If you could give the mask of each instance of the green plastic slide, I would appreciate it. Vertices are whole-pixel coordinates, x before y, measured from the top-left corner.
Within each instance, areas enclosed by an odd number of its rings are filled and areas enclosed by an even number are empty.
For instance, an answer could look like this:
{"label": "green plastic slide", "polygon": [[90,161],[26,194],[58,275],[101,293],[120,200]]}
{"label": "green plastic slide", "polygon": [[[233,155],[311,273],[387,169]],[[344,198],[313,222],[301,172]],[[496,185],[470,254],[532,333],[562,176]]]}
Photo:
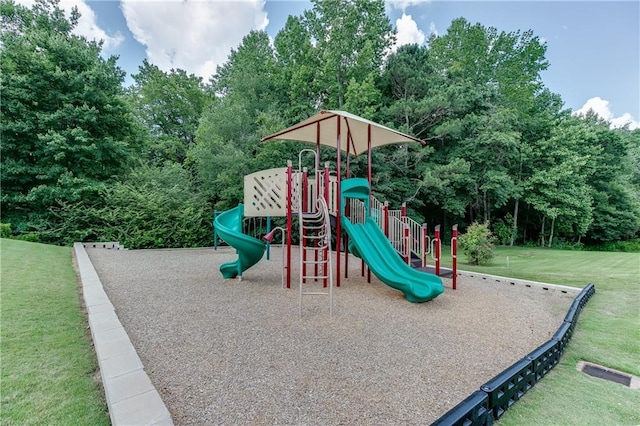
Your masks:
{"label": "green plastic slide", "polygon": [[[367,217],[364,223],[353,224],[343,213],[341,223],[345,231],[350,236],[349,250],[364,261],[372,272],[385,284],[402,292],[408,301],[417,303],[429,301],[441,294],[444,290],[440,277],[416,270],[403,261],[372,217]],[[367,180],[360,178],[352,178],[342,182],[341,194],[343,210],[347,198],[353,198],[363,200],[368,211],[369,188]]]}
{"label": "green plastic slide", "polygon": [[242,222],[244,215],[244,205],[240,203],[237,207],[226,211],[218,215],[214,221],[214,225],[220,238],[235,249],[238,256],[237,260],[225,263],[220,266],[220,271],[225,279],[234,278],[241,275],[245,271],[260,261],[265,251],[265,243],[242,232]]}
{"label": "green plastic slide", "polygon": [[342,224],[350,239],[350,250],[359,257],[363,259],[375,276],[387,285],[401,291],[408,301],[417,303],[429,301],[441,294],[444,290],[441,279],[435,275],[415,270],[402,260],[374,220],[369,217],[364,224],[352,224],[347,218],[343,218]]}

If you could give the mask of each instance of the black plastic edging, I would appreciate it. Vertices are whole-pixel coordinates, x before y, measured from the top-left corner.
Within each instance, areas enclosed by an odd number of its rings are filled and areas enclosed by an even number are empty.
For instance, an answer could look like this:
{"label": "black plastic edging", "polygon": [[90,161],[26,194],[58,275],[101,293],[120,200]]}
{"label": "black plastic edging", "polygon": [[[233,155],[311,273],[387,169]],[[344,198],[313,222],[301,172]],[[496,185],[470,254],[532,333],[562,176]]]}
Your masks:
{"label": "black plastic edging", "polygon": [[434,422],[431,426],[483,426],[492,425],[494,420],[499,419],[509,407],[518,400],[553,368],[559,363],[560,358],[571,338],[581,310],[595,293],[595,286],[590,282],[575,298],[563,322],[551,339],[540,346],[522,359],[503,371],[488,382],[481,386],[480,390],[473,393]]}
{"label": "black plastic edging", "polygon": [[474,425],[489,426],[493,424],[493,417],[492,413],[489,409],[488,400],[488,394],[480,390],[476,391],[433,423],[432,426],[459,426]]}
{"label": "black plastic edging", "polygon": [[559,363],[561,353],[559,350],[559,341],[551,340],[545,343],[529,354],[524,358],[531,360],[535,383],[539,382],[553,367]]}
{"label": "black plastic edging", "polygon": [[507,409],[524,395],[535,383],[535,377],[533,371],[531,359],[523,358],[483,385],[479,388],[487,393],[489,401],[489,407],[493,412],[494,420],[500,418]]}
{"label": "black plastic edging", "polygon": [[563,353],[565,348],[569,342],[572,336],[573,332],[572,323],[563,322],[562,324],[552,338],[552,340],[558,341],[559,345],[559,350],[561,354]]}
{"label": "black plastic edging", "polygon": [[564,319],[564,322],[574,322],[574,318],[577,318],[582,308],[580,305],[578,300],[574,300],[571,306]]}

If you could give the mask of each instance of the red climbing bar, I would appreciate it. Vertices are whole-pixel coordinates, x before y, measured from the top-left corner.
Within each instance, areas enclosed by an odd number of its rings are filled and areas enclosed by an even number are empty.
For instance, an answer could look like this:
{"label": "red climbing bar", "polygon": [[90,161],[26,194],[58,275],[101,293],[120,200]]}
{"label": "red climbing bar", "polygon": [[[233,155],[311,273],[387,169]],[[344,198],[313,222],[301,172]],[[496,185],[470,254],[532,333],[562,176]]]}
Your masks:
{"label": "red climbing bar", "polygon": [[427,266],[427,256],[429,248],[428,236],[427,229],[427,224],[423,224],[421,228],[422,253],[422,259],[421,259],[423,268]]}
{"label": "red climbing bar", "polygon": [[440,277],[440,225],[437,225],[435,228],[434,246],[435,252],[435,274]]}
{"label": "red climbing bar", "polygon": [[457,244],[458,226],[456,223],[452,228],[451,250],[452,258],[452,262],[453,276],[452,280],[453,290],[456,290],[457,282]]}
{"label": "red climbing bar", "polygon": [[292,190],[292,164],[291,160],[288,160],[287,165],[287,254],[286,252],[287,259],[287,269],[286,284],[286,288],[290,288],[291,284],[291,242],[292,220],[292,208],[291,204]]}

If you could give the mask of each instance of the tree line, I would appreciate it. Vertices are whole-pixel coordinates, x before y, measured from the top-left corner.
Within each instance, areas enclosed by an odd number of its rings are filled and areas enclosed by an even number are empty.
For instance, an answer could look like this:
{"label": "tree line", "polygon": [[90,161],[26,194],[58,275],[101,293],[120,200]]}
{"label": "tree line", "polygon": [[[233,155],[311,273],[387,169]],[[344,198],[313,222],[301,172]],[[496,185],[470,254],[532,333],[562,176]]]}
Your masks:
{"label": "tree line", "polygon": [[[540,74],[548,67],[546,44],[530,31],[506,32],[458,17],[441,36],[432,34],[425,45],[406,45],[395,49],[395,33],[380,0],[314,0],[311,8],[299,16],[291,16],[272,42],[264,31],[250,31],[208,81],[180,69],[164,71],[144,60],[129,87],[124,86],[125,73],[118,67],[116,57],[102,58],[102,45],[72,33],[79,17],[77,11],[67,18],[56,0],[39,0],[30,8],[1,0],[1,147],[2,223],[9,223],[14,235],[27,235],[44,242],[63,244],[85,240],[116,240],[131,248],[200,246],[212,244],[212,211],[230,208],[242,201],[243,175],[271,167],[283,167],[304,146],[294,142],[261,144],[258,140],[324,109],[345,110],[423,139],[427,146],[397,145],[373,150],[373,194],[397,207],[404,201],[415,220],[448,228],[455,222],[463,227],[475,221],[488,223],[501,244],[597,244],[638,239],[640,227],[640,130],[614,129],[593,113],[577,118],[564,108],[562,98],[545,87]],[[366,175],[366,158],[351,158],[352,175]],[[335,153],[323,149],[322,160],[334,160]]]}

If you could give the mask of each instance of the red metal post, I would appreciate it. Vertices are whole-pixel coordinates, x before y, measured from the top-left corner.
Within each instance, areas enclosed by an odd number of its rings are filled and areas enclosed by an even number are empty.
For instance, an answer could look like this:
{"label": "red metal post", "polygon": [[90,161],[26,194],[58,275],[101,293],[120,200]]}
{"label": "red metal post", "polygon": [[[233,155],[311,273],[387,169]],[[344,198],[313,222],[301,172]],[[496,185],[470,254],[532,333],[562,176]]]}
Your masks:
{"label": "red metal post", "polygon": [[[302,182],[300,182],[300,187],[298,188],[299,196],[302,197],[300,205],[302,209],[302,215],[308,211],[308,206],[307,197],[308,193],[307,186],[307,169],[305,166],[302,171]],[[301,225],[301,239],[300,243],[302,247],[302,276],[306,277],[307,273],[307,261],[306,263],[307,255],[307,249],[306,245],[307,241],[305,232],[303,227]],[[306,284],[306,278],[302,278],[302,282]]]}
{"label": "red metal post", "polygon": [[[324,198],[330,210],[329,193],[329,187],[330,183],[329,174],[329,163],[326,161],[324,169],[324,174],[323,178],[324,182]],[[328,269],[327,262],[323,262],[323,276],[327,277]],[[324,257],[323,259],[326,260],[330,254],[328,248],[325,248],[323,253]],[[328,283],[328,279],[326,277],[324,280],[323,287],[327,287]]]}
{"label": "red metal post", "polygon": [[[349,127],[347,130],[347,142],[346,165],[345,177],[347,180],[350,176],[350,140],[352,137]],[[345,279],[348,278],[349,252],[348,248],[348,244],[349,236],[345,233],[343,239],[343,243],[345,248],[344,252],[345,264],[344,275]],[[348,198],[345,202],[345,213],[346,217],[350,218],[350,201]]]}
{"label": "red metal post", "polygon": [[385,235],[385,236],[389,237],[389,218],[388,203],[389,202],[385,201],[383,207],[383,220],[382,220],[384,228],[383,231]]}
{"label": "red metal post", "polygon": [[[370,189],[371,191],[372,177],[372,158],[371,151],[372,147],[371,134],[371,124],[368,124],[368,147],[367,145],[368,151],[368,152],[367,175]],[[368,211],[367,214],[369,213]]]}
{"label": "red metal post", "polygon": [[341,204],[341,132],[341,117],[336,115],[337,123],[337,140],[336,144],[337,152],[337,162],[336,166],[337,176],[337,186],[336,203],[337,207],[336,224],[336,286],[339,287],[341,278]]}
{"label": "red metal post", "polygon": [[458,224],[454,224],[452,230],[451,250],[452,252],[452,262],[453,276],[452,280],[453,290],[456,290],[457,284],[457,246]]}
{"label": "red metal post", "polygon": [[423,268],[427,266],[427,253],[429,249],[428,241],[427,224],[423,224],[421,228],[422,253],[422,266]]}
{"label": "red metal post", "polygon": [[440,225],[435,226],[435,235],[434,239],[435,251],[435,274],[440,277]]}
{"label": "red metal post", "polygon": [[411,260],[410,239],[410,231],[408,223],[406,221],[406,217],[403,217],[403,224],[404,230],[403,228],[404,236],[405,258],[406,263],[410,266]]}
{"label": "red metal post", "polygon": [[291,284],[291,242],[292,220],[292,207],[291,203],[292,193],[292,164],[291,160],[288,160],[287,165],[287,233],[287,252],[286,254],[287,258],[286,269],[287,267],[286,282],[286,288],[290,288]]}
{"label": "red metal post", "polygon": [[401,208],[401,218],[400,218],[403,228],[402,233],[403,231],[402,239],[403,237],[404,254],[405,262],[410,265],[410,257],[409,234],[409,228],[406,216],[406,203],[403,202]]}

